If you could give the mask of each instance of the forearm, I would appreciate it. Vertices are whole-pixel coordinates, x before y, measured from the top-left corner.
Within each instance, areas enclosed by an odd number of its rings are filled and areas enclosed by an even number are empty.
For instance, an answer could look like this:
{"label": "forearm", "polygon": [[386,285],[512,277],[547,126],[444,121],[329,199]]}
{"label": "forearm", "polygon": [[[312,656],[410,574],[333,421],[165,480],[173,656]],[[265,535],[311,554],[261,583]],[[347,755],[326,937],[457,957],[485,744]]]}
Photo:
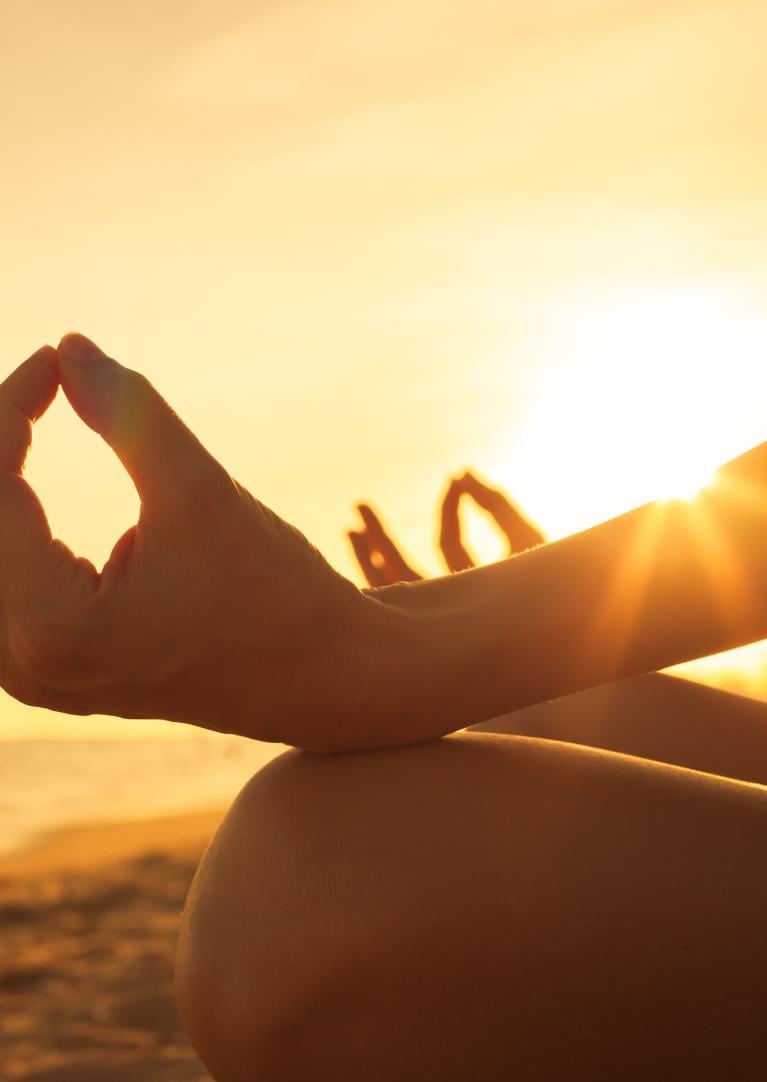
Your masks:
{"label": "forearm", "polygon": [[343,734],[349,747],[415,742],[538,702],[741,645],[767,636],[767,443],[721,469],[718,482],[694,501],[647,505],[597,527],[502,562],[451,577],[396,587],[386,594],[388,642],[369,676],[362,698],[375,722],[369,728],[361,716],[357,732]]}

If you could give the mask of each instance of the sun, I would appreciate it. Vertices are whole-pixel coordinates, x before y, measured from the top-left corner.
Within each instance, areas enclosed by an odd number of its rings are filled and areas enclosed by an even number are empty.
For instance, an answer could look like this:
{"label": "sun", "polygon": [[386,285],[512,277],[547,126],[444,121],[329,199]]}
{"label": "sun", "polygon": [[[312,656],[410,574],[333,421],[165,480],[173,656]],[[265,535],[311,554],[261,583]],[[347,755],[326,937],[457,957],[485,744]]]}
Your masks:
{"label": "sun", "polygon": [[675,475],[675,471],[671,470],[666,478],[655,487],[657,500],[664,502],[671,502],[676,500],[687,501],[693,501],[716,481],[716,474],[713,469],[706,474],[695,467],[690,467],[679,471],[678,475]]}
{"label": "sun", "polygon": [[529,509],[551,537],[562,536],[652,500],[691,499],[712,481],[718,465],[767,437],[767,309],[761,311],[756,301],[718,283],[629,283],[617,288],[586,289],[550,307],[550,326],[529,365],[538,378],[533,382],[522,431],[514,433],[486,468],[502,482],[510,476],[512,494]]}

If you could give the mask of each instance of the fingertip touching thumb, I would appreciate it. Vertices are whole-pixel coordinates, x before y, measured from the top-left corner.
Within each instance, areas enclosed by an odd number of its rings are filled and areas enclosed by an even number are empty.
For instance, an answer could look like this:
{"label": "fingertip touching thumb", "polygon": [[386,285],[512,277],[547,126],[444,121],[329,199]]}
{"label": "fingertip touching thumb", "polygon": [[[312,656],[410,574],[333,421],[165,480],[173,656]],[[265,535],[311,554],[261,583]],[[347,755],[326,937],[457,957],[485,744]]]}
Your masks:
{"label": "fingertip touching thumb", "polygon": [[119,365],[108,357],[91,341],[83,335],[71,333],[62,338],[57,349],[60,382],[66,396],[75,411],[86,424],[108,440],[108,434],[119,406]]}
{"label": "fingertip touching thumb", "polygon": [[74,410],[87,425],[101,435],[116,453],[131,476],[143,499],[153,489],[167,489],[177,483],[202,448],[161,396],[146,379],[106,355],[89,339],[79,334],[68,334],[61,340],[57,351],[61,386]]}

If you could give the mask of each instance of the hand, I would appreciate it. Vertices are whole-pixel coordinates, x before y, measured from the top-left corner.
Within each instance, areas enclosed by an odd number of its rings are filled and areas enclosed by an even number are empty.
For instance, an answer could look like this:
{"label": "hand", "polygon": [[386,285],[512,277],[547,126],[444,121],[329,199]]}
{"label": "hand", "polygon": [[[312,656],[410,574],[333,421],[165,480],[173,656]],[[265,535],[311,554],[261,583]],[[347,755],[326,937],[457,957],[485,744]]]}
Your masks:
{"label": "hand", "polygon": [[[303,536],[238,485],[201,445],[145,378],[108,358],[88,340],[72,334],[55,350],[45,347],[28,360],[0,386],[0,591],[4,632],[0,655],[0,679],[5,690],[22,701],[72,713],[165,718],[302,745],[323,744],[324,727],[358,724],[358,698],[367,674],[383,610],[333,570]],[[136,484],[141,501],[139,521],[118,542],[102,573],[52,538],[43,508],[21,475],[33,425],[54,398],[59,381],[75,412],[113,448]]]}
{"label": "hand", "polygon": [[[461,497],[467,495],[491,517],[509,544],[509,555],[526,550],[544,542],[544,536],[530,524],[502,491],[491,487],[468,471],[460,477],[451,480],[443,498],[440,514],[439,547],[448,569],[453,573],[477,566],[463,541],[459,509]],[[358,508],[363,522],[363,531],[349,531],[348,535],[358,562],[370,586],[374,588],[389,586],[399,582],[413,582],[425,578],[408,563],[382,523],[376,512],[367,504],[360,504]]]}
{"label": "hand", "polygon": [[411,582],[421,580],[424,576],[410,566],[384,527],[377,513],[368,504],[359,504],[358,509],[363,522],[363,531],[347,531],[353,550],[362,571],[371,587],[385,586],[398,582]]}
{"label": "hand", "polygon": [[477,505],[489,514],[507,540],[509,548],[509,555],[520,553],[544,543],[546,539],[542,532],[530,523],[508,498],[502,490],[493,488],[482,481],[467,470],[460,482],[461,490],[473,498]]}
{"label": "hand", "polygon": [[[691,504],[647,505],[587,531],[463,575],[361,592],[331,569],[304,538],[230,479],[144,378],[112,361],[79,335],[67,337],[56,352],[44,347],[0,386],[0,683],[19,700],[61,711],[166,718],[324,751],[396,746],[428,740],[524,706],[744,644],[767,635],[767,566],[765,559],[767,443],[721,468],[718,483]],[[139,523],[121,538],[101,574],[52,538],[43,509],[21,475],[34,423],[52,402],[59,382],[78,415],[113,447],[135,482],[141,501]]]}

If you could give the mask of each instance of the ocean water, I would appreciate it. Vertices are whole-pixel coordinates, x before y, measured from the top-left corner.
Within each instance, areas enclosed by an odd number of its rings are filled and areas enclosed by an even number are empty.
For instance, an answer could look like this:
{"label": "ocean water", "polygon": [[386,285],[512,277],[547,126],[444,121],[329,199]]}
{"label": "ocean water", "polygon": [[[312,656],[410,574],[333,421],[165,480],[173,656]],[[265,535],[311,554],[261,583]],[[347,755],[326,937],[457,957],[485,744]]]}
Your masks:
{"label": "ocean water", "polygon": [[280,745],[265,744],[239,737],[206,733],[202,736],[168,740],[62,741],[0,741],[0,852],[7,852],[25,845],[52,830],[94,821],[122,820],[222,806],[230,802],[252,774],[282,750]]}

